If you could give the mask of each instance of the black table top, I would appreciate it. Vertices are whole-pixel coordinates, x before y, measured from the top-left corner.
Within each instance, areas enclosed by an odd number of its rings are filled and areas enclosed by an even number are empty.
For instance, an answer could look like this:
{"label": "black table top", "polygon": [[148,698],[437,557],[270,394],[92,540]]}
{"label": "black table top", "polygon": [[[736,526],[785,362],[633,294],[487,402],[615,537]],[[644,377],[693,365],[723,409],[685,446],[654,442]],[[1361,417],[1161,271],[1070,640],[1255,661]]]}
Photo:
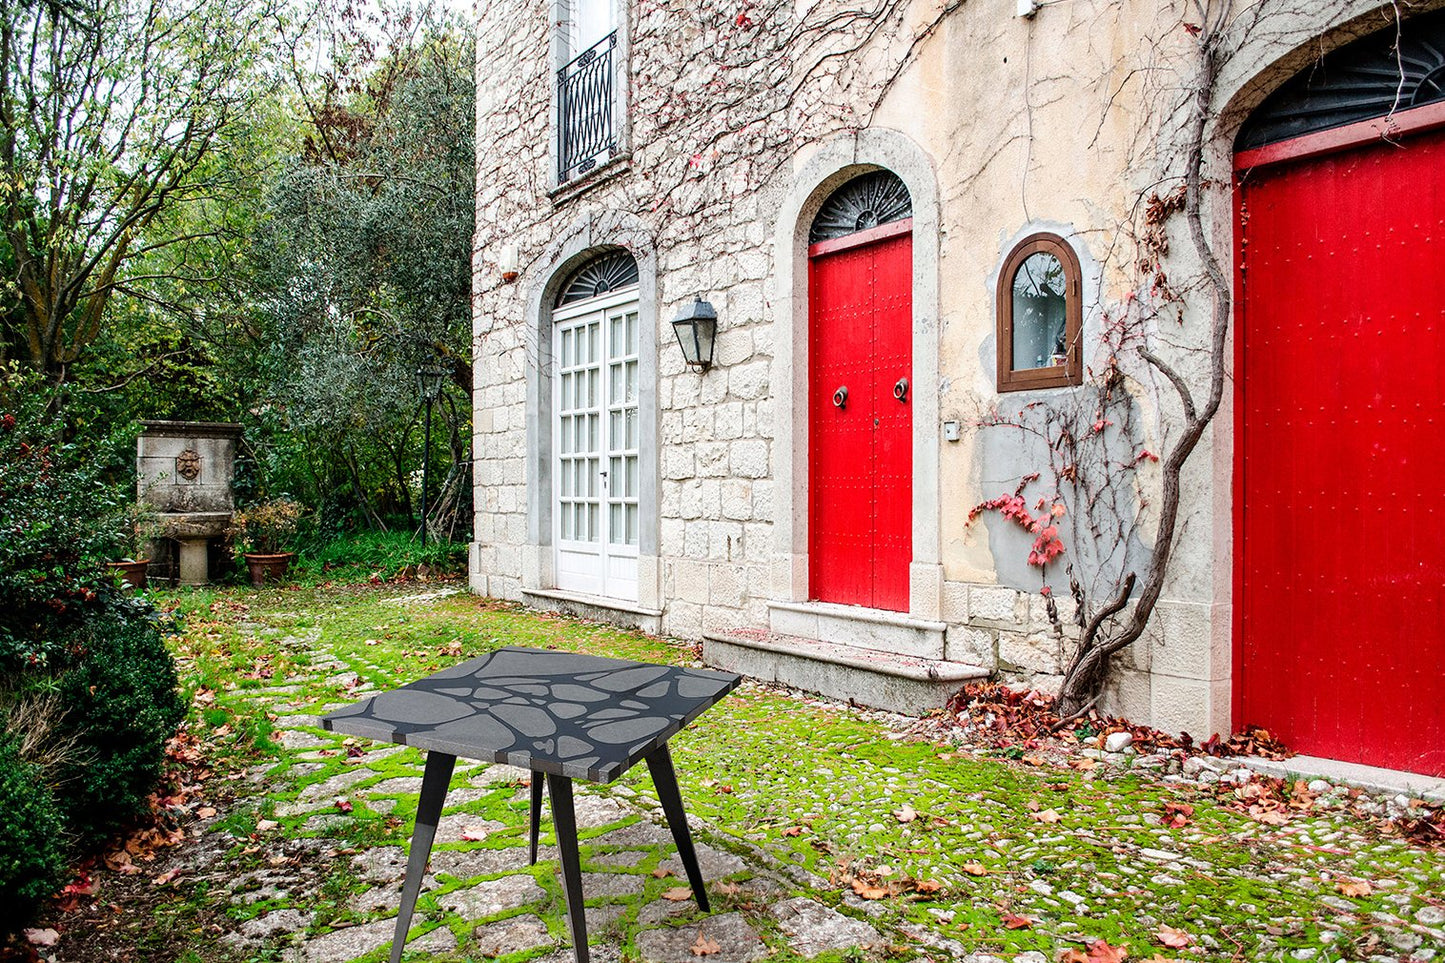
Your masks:
{"label": "black table top", "polygon": [[327,730],[470,758],[503,762],[537,771],[607,783],[615,779],[740,684],[741,677],[734,673],[666,666],[552,650],[508,646],[323,716],[320,724]]}

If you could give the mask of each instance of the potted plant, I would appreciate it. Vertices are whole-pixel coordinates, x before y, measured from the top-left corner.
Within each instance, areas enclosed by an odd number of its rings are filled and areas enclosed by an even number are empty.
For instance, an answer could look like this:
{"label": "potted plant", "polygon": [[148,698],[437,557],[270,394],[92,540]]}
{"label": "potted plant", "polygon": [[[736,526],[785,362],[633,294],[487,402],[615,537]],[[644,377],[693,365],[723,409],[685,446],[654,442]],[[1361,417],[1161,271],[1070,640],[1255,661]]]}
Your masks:
{"label": "potted plant", "polygon": [[137,590],[146,588],[149,559],[146,554],[150,543],[160,533],[155,509],[140,500],[122,504],[113,517],[113,551],[120,556],[120,560],[107,562],[107,567],[120,578],[128,589]]}
{"label": "potted plant", "polygon": [[284,579],[295,554],[290,548],[297,530],[303,507],[286,496],[253,505],[234,514],[228,533],[235,541],[247,564],[252,585],[259,588],[268,582],[278,582]]}

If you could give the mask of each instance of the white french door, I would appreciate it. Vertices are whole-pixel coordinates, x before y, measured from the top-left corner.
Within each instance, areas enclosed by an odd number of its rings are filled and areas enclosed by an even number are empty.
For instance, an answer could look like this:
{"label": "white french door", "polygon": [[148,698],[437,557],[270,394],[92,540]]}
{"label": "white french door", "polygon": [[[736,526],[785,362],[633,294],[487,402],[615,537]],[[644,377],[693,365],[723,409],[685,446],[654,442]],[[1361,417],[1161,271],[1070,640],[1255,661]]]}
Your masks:
{"label": "white french door", "polygon": [[637,291],[634,287],[561,307],[554,314],[553,428],[554,452],[554,543],[556,547],[556,587],[626,601],[638,599],[639,467],[639,327]]}

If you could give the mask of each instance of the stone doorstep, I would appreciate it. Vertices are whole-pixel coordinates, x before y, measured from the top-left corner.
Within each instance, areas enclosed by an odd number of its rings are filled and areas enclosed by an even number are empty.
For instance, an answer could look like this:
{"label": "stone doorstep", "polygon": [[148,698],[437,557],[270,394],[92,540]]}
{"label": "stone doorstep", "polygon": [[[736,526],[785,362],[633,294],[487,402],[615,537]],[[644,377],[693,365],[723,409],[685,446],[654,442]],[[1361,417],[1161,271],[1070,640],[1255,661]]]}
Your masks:
{"label": "stone doorstep", "polygon": [[612,624],[653,635],[661,634],[662,612],[629,602],[567,591],[539,588],[522,590],[523,599],[529,606],[546,611],[558,612],[576,617]]}
{"label": "stone doorstep", "polygon": [[821,602],[768,601],[769,629],[778,635],[820,640],[837,645],[933,660],[943,660],[946,623],[919,619],[903,613]]}
{"label": "stone doorstep", "polygon": [[986,668],[938,659],[926,659],[806,638],[746,630],[703,634],[703,661],[710,666],[735,671],[764,681],[777,682],[833,698],[891,711],[921,714],[944,707],[949,697],[968,681],[986,678],[991,674]]}
{"label": "stone doorstep", "polygon": [[1319,778],[1372,792],[1394,794],[1404,794],[1436,804],[1445,803],[1445,778],[1395,770],[1311,756],[1294,756],[1281,761],[1272,760],[1259,757],[1237,757],[1228,761],[1248,768],[1265,775],[1278,778],[1301,776],[1305,778]]}

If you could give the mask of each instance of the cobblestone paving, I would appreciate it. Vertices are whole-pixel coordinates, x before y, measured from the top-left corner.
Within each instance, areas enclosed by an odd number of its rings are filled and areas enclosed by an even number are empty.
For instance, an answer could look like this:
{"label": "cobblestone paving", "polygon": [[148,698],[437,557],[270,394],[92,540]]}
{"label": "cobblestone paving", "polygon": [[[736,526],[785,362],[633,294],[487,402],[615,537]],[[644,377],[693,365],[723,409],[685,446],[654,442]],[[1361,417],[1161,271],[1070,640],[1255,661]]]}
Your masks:
{"label": "cobblestone paving", "polygon": [[[277,867],[245,873],[228,882],[232,909],[249,917],[224,942],[242,953],[278,948],[287,963],[336,963],[383,958],[390,946],[422,771],[422,753],[324,732],[317,716],[377,689],[361,679],[390,674],[383,667],[315,649],[306,671],[322,688],[347,692],[343,702],[312,698],[315,685],[290,683],[240,691],[257,712],[274,714],[283,760],[250,770],[250,781],[263,785],[257,819],[262,851],[275,846]],[[877,928],[801,896],[776,905],[772,902],[814,880],[806,871],[775,867],[761,850],[720,841],[693,817],[700,864],[716,905],[711,916],[697,910],[656,800],[621,785],[600,787],[578,782],[576,802],[590,942],[601,963],[618,956],[619,934],[634,930],[641,958],[658,963],[698,961],[693,947],[703,940],[719,947],[706,957],[719,963],[744,963],[770,952],[763,939],[811,958],[827,951],[883,946]],[[450,959],[463,946],[468,959],[555,952],[556,963],[572,960],[548,811],[544,810],[542,843],[536,868],[528,865],[526,827],[530,772],[509,766],[459,760],[439,826],[407,950],[407,959]],[[328,877],[357,889],[343,899],[347,918],[341,927],[316,927],[317,915],[292,904],[307,904],[316,874],[294,871],[297,850],[319,854],[331,867]],[[396,839],[380,845],[346,846],[344,829],[376,824],[389,816]]]}
{"label": "cobblestone paving", "polygon": [[[1205,802],[1184,827],[1166,825],[1160,800],[1251,777],[1213,762],[1101,753],[1081,767],[1024,769],[910,737],[907,722],[747,686],[675,740],[674,752],[714,912],[696,910],[646,775],[639,769],[606,788],[578,782],[577,810],[592,956],[601,963],[740,963],[768,956],[786,960],[880,958],[1051,963],[1067,952],[1084,953],[1098,939],[1130,947],[1130,959],[1435,961],[1445,959],[1445,860],[1372,831],[1332,802],[1346,791],[1321,784],[1316,812],[1270,827]],[[302,664],[284,677],[225,693],[275,720],[278,755],[248,771],[236,806],[206,827],[219,863],[208,876],[235,925],[221,939],[229,959],[324,963],[382,960],[390,941],[423,766],[419,752],[324,732],[318,714],[425,673],[380,643],[332,644],[312,630],[286,636],[258,615],[246,630],[271,635]],[[527,864],[528,772],[458,760],[408,946],[408,960],[571,961],[561,885],[546,812],[539,865]],[[933,897],[906,887],[887,899],[864,900],[846,884],[856,874],[877,882],[924,879],[941,887]],[[1172,927],[1188,934],[1188,945],[1171,949],[1151,936]],[[453,620],[475,600],[415,603],[456,606]],[[1368,880],[1365,896],[1343,884]],[[1381,811],[1409,803],[1381,798]]]}

